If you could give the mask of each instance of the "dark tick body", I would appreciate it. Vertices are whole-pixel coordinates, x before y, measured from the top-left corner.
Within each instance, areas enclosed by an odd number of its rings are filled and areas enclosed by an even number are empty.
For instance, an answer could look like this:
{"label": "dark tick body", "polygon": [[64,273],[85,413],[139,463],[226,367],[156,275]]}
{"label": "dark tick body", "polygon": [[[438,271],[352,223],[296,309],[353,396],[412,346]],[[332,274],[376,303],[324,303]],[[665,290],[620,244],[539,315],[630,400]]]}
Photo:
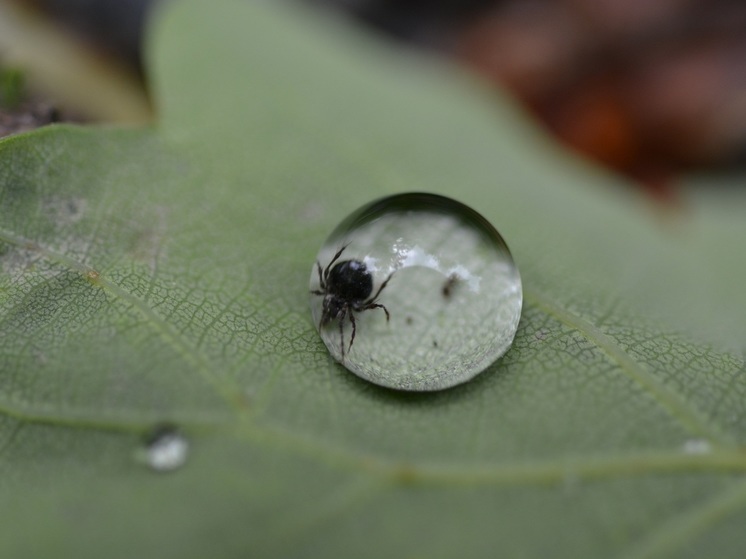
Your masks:
{"label": "dark tick body", "polygon": [[322,270],[321,264],[317,261],[317,267],[320,289],[311,291],[311,293],[324,297],[319,329],[336,319],[339,325],[341,354],[343,360],[345,354],[344,333],[343,329],[345,317],[349,317],[352,329],[348,352],[351,350],[356,334],[356,323],[354,313],[379,308],[384,311],[388,322],[390,318],[387,308],[376,301],[393,274],[389,275],[373,296],[373,276],[363,261],[355,260],[337,261],[346,248],[346,244],[334,256],[327,266]]}

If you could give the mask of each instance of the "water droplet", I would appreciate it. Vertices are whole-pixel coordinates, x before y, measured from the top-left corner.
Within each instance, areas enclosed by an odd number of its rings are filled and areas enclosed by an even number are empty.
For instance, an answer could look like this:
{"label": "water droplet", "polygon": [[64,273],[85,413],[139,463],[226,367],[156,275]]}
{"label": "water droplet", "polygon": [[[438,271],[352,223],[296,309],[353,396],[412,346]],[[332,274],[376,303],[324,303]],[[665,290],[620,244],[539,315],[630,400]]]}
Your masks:
{"label": "water droplet", "polygon": [[421,391],[440,390],[468,381],[504,354],[512,344],[521,315],[522,293],[520,277],[506,244],[493,226],[471,208],[445,197],[421,193],[411,193],[392,196],[371,203],[354,212],[334,230],[319,251],[317,259],[321,269],[314,263],[310,280],[312,316],[322,338],[333,357],[355,374],[374,383],[396,389]]}
{"label": "water droplet", "polygon": [[684,442],[683,448],[683,452],[687,454],[707,454],[711,452],[712,448],[710,442],[704,439],[690,439]]}
{"label": "water droplet", "polygon": [[143,458],[144,462],[155,471],[162,472],[172,471],[182,467],[188,458],[189,442],[175,426],[164,424],[154,428],[146,437]]}

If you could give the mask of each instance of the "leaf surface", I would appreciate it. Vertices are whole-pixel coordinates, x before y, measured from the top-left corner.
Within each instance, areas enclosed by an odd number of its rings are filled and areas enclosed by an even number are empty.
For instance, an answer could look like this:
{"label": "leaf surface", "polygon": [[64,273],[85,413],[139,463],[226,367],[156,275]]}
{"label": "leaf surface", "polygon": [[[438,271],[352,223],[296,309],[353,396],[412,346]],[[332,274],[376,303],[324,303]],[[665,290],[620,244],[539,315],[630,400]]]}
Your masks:
{"label": "leaf surface", "polygon": [[[504,98],[496,100],[465,74],[422,57],[393,50],[328,18],[281,6],[223,1],[170,3],[153,28],[149,61],[161,117],[156,127],[141,130],[53,127],[0,142],[0,489],[7,504],[0,513],[0,555],[10,557],[76,556],[239,557],[739,557],[746,541],[746,401],[744,260],[735,257],[746,232],[743,194],[697,194],[689,219],[666,222],[608,177],[557,152]],[[487,217],[508,241],[523,276],[526,306],[514,346],[500,361],[467,385],[435,394],[404,394],[377,388],[353,376],[331,361],[309,318],[307,284],[317,249],[331,229],[350,211],[378,196],[417,189],[457,197]],[[169,475],[155,475],[136,459],[144,432],[164,420],[179,425],[192,445],[186,467]]]}

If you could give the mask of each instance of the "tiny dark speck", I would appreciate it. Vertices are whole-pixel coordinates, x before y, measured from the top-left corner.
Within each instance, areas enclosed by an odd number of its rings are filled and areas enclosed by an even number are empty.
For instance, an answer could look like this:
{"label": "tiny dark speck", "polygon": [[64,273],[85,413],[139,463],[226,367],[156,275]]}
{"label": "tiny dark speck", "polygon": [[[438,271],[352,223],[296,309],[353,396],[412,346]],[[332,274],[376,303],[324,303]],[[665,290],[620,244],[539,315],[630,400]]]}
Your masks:
{"label": "tiny dark speck", "polygon": [[461,279],[456,273],[452,273],[447,279],[442,288],[442,295],[445,299],[449,299],[453,295],[454,286],[455,288]]}

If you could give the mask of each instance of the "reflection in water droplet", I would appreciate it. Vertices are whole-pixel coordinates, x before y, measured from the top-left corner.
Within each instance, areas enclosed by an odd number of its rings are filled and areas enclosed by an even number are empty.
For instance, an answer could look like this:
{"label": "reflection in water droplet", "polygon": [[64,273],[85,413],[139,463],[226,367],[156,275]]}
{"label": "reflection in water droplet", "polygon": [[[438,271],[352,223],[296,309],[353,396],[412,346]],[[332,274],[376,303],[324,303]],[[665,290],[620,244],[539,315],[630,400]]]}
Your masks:
{"label": "reflection in water droplet", "polygon": [[145,439],[144,459],[145,463],[155,471],[163,472],[172,471],[179,468],[184,465],[188,457],[189,445],[188,441],[180,432],[177,428],[171,425],[160,425],[152,430]]}
{"label": "reflection in water droplet", "polygon": [[711,452],[712,448],[710,442],[704,439],[690,439],[684,442],[683,451],[687,454],[707,454]]}
{"label": "reflection in water droplet", "polygon": [[423,391],[443,389],[468,381],[505,353],[512,343],[521,314],[522,292],[520,277],[507,246],[496,230],[477,212],[454,200],[430,194],[402,194],[376,201],[356,211],[338,226],[318,252],[317,259],[322,271],[314,262],[310,280],[312,317],[330,353],[355,374],[377,384],[398,389]]}

